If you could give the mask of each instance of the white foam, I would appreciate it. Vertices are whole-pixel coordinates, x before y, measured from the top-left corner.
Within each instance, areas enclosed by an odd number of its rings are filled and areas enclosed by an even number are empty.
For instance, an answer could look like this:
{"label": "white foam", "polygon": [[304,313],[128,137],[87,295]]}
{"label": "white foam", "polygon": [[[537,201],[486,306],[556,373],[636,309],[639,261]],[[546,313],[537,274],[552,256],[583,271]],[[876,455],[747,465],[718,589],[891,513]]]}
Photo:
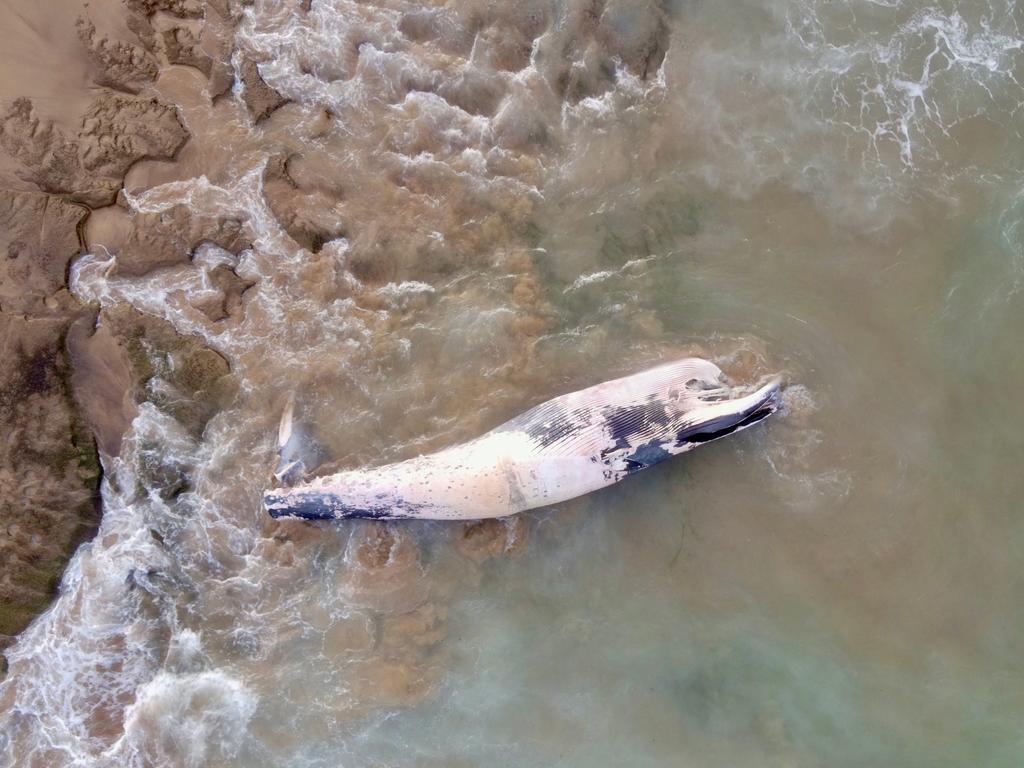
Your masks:
{"label": "white foam", "polygon": [[[1012,169],[990,166],[984,148],[956,142],[956,132],[976,117],[1006,127],[1013,123],[1024,100],[1024,85],[1018,81],[1024,41],[1013,2],[995,1],[984,15],[929,3],[871,2],[869,11],[857,3],[841,6],[818,0],[770,4],[771,24],[759,28],[756,39],[735,35],[736,46],[724,50],[716,39],[696,46],[667,76],[678,78],[688,93],[684,130],[710,151],[701,175],[709,184],[726,187],[733,195],[753,191],[769,179],[782,178],[820,198],[823,206],[844,211],[850,222],[874,227],[894,213],[893,203],[913,193],[915,181],[927,175],[933,194],[949,194],[939,179],[975,178],[984,172],[1004,176]],[[861,222],[852,221],[863,210],[870,214]]]}
{"label": "white foam", "polygon": [[127,765],[150,765],[154,759],[186,768],[197,768],[237,755],[246,737],[248,724],[257,706],[257,698],[239,681],[219,670],[182,674],[160,673],[140,689],[136,702],[126,711],[124,736],[108,751],[105,757],[124,759]]}

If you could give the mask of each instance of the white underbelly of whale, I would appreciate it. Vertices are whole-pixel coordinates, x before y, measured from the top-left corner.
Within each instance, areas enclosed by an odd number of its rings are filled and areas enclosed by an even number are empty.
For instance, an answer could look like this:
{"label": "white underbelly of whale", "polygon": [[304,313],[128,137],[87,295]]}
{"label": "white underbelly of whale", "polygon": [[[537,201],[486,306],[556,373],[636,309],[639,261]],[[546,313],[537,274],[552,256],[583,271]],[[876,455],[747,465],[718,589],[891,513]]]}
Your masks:
{"label": "white underbelly of whale", "polygon": [[272,517],[295,516],[310,519],[396,519],[409,518],[467,520],[504,516],[574,498],[617,482],[636,472],[710,441],[753,425],[779,409],[779,384],[776,379],[752,388],[736,388],[725,385],[717,365],[692,357],[555,398],[533,408],[472,441],[436,453],[384,466],[340,472],[291,487],[274,488],[264,493],[264,504]]}

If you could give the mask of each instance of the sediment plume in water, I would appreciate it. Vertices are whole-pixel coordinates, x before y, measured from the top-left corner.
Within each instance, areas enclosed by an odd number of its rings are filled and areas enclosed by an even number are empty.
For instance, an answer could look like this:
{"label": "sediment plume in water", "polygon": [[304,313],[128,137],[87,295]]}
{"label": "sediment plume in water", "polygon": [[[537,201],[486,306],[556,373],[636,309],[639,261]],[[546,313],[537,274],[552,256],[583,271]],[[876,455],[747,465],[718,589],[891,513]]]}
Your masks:
{"label": "sediment plume in water", "polygon": [[[40,541],[51,582],[87,526],[102,459],[102,517],[94,537],[70,558],[56,601],[7,648],[8,672],[0,687],[0,762],[15,765],[389,765],[512,764],[814,764],[826,754],[840,764],[929,764],[920,745],[944,722],[969,722],[1004,750],[1009,721],[980,711],[1016,712],[1013,692],[981,690],[1011,666],[1012,591],[1005,588],[1012,555],[959,562],[953,530],[977,545],[986,537],[948,505],[968,492],[942,485],[958,464],[989,478],[990,465],[957,449],[979,422],[948,421],[967,402],[991,426],[1003,398],[980,407],[969,398],[983,353],[959,385],[944,370],[968,344],[972,307],[987,306],[993,333],[975,336],[1003,352],[1019,275],[1019,172],[1012,138],[1019,129],[1021,37],[1010,5],[778,2],[729,8],[703,3],[268,2],[135,1],[84,6],[63,18],[25,7],[26,29],[51,29],[35,91],[4,75],[0,138],[8,251],[0,304],[11,338],[44,340],[9,353],[26,361],[2,402],[18,437],[3,492],[41,509],[73,511],[57,536],[7,527],[3,556]],[[289,398],[323,450],[323,470],[395,461],[471,438],[548,397],[691,352],[715,359],[737,382],[785,368],[790,379],[787,419],[645,480],[526,517],[461,525],[303,522],[267,519],[259,500],[274,465],[277,421]],[[957,271],[951,244],[977,242],[990,272]],[[51,583],[33,592],[21,624],[43,608]],[[994,507],[1015,495],[1006,481],[988,484]],[[971,608],[970,589],[986,590],[990,611]],[[989,222],[998,236],[974,236],[970,220]],[[944,744],[961,759],[985,748]],[[915,652],[938,635],[928,662]]]}

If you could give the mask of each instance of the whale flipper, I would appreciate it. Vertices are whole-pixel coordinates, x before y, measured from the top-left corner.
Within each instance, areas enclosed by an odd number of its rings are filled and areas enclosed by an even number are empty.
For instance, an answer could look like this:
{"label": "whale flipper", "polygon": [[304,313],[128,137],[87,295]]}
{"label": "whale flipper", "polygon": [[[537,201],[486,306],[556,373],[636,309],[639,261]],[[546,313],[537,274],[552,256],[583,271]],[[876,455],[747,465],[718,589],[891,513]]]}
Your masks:
{"label": "whale flipper", "polygon": [[295,396],[293,391],[288,397],[278,428],[278,463],[273,475],[278,484],[285,487],[294,485],[306,479],[309,475],[324,460],[324,451],[305,426],[295,419]]}

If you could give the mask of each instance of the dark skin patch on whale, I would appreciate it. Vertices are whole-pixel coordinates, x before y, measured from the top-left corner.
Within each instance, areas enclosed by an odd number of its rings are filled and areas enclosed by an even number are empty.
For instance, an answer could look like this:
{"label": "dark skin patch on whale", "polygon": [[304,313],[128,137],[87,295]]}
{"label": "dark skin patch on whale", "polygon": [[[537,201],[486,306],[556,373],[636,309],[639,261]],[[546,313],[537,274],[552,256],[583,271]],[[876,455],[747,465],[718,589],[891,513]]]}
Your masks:
{"label": "dark skin patch on whale", "polygon": [[673,456],[665,449],[663,441],[652,440],[638,448],[624,458],[627,473],[631,474],[635,472],[655,465]]}
{"label": "dark skin patch on whale", "polygon": [[[309,494],[297,499],[268,494],[265,498],[265,505],[271,517],[295,516],[310,520],[357,519],[369,519],[373,520],[410,518],[415,517],[429,506],[422,504],[410,504],[399,501],[383,502],[379,505],[355,507],[346,505],[333,496],[325,494]],[[279,509],[273,505],[286,505]]]}
{"label": "dark skin patch on whale", "polygon": [[700,430],[688,433],[685,429],[677,435],[676,444],[680,446],[686,443],[699,443],[708,442],[728,435],[740,429],[759,422],[773,413],[773,409],[765,407],[753,413],[739,421],[716,431],[713,424],[701,426]]}
{"label": "dark skin patch on whale", "polygon": [[664,429],[668,428],[671,418],[664,402],[657,400],[636,405],[620,407],[607,407],[602,410],[616,449],[626,449],[632,446],[630,436],[649,430],[652,426]]}

